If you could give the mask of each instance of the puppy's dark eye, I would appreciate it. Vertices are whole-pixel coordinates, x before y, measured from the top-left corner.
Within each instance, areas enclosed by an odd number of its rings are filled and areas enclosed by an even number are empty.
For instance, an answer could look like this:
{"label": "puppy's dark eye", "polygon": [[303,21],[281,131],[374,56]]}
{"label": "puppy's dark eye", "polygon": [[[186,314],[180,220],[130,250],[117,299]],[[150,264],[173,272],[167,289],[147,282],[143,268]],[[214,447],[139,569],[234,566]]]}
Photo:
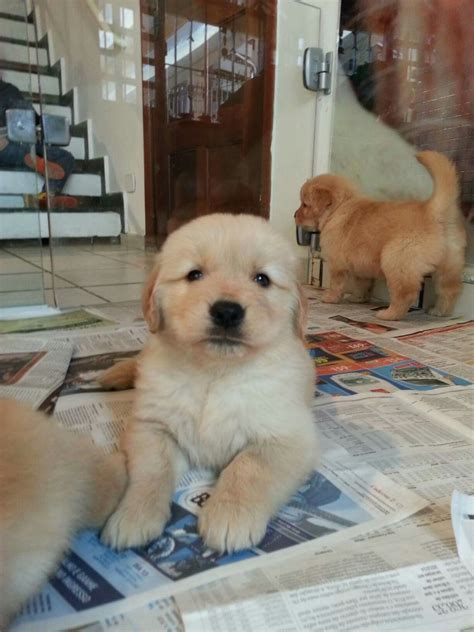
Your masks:
{"label": "puppy's dark eye", "polygon": [[261,273],[255,274],[254,281],[262,287],[267,287],[270,285],[270,281],[269,277],[265,274]]}
{"label": "puppy's dark eye", "polygon": [[191,270],[187,275],[187,280],[191,282],[194,281],[201,279],[203,275],[202,271],[195,269],[196,270]]}

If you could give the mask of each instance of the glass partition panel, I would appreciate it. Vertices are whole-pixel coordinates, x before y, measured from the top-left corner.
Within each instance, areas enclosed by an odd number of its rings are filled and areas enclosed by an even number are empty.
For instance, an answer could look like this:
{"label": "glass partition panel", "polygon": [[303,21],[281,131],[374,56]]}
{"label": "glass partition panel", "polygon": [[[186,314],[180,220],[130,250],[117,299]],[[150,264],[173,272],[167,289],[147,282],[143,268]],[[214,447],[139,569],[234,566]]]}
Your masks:
{"label": "glass partition panel", "polygon": [[40,107],[40,94],[37,73],[39,69],[47,65],[48,53],[44,46],[36,41],[31,4],[26,0],[2,0],[0,18],[0,309],[28,305],[44,304],[44,280],[50,288],[51,278],[43,275],[43,257],[41,241],[41,226],[44,220],[39,206],[45,163],[38,150],[40,146],[36,141]]}

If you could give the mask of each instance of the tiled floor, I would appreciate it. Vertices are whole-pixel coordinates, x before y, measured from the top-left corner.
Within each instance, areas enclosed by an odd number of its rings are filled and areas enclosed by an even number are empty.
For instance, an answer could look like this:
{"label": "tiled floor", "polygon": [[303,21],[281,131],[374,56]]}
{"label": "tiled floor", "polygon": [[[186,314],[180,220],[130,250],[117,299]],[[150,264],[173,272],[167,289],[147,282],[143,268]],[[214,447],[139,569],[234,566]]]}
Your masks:
{"label": "tiled floor", "polygon": [[[59,307],[68,307],[126,301],[139,299],[143,282],[152,266],[156,250],[143,247],[143,237],[123,236],[120,244],[104,243],[73,243],[54,245],[54,266],[56,295]],[[48,249],[21,243],[17,244],[0,245],[0,307],[43,303],[43,284],[45,289],[45,299],[48,304],[53,305],[51,264]]]}

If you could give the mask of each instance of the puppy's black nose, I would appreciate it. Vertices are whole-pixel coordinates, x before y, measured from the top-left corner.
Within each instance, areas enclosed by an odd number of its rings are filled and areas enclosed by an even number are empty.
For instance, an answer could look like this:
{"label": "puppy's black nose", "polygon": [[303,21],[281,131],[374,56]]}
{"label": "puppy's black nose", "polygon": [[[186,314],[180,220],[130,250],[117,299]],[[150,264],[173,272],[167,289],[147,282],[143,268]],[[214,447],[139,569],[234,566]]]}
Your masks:
{"label": "puppy's black nose", "polygon": [[245,309],[240,304],[229,301],[216,301],[210,308],[210,315],[215,326],[225,329],[236,328],[242,323],[245,315]]}

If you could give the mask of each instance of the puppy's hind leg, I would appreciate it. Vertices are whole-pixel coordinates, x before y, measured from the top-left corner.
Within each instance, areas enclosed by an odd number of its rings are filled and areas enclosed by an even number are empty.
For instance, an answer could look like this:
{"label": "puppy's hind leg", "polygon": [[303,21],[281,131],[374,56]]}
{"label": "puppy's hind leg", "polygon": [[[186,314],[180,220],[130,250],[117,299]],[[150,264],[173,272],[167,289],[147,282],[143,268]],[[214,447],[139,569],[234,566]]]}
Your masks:
{"label": "puppy's hind leg", "polygon": [[369,301],[372,288],[374,283],[373,279],[365,279],[357,277],[351,277],[347,287],[348,292],[350,292],[349,301],[353,303],[364,303]]}
{"label": "puppy's hind leg", "polygon": [[99,376],[98,381],[104,388],[118,390],[124,390],[133,388],[136,376],[137,364],[137,356],[120,362],[105,371]]}
{"label": "puppy's hind leg", "polygon": [[382,264],[382,270],[385,276],[390,296],[390,304],[388,308],[376,312],[376,317],[383,320],[400,320],[406,315],[410,308],[417,300],[421,288],[421,284],[423,276],[417,269],[417,265],[410,265],[410,261],[402,262],[397,258],[391,257],[387,258],[381,262]]}
{"label": "puppy's hind leg", "polygon": [[452,257],[447,261],[443,262],[437,269],[434,275],[434,282],[436,297],[435,305],[429,309],[428,313],[435,316],[450,316],[454,309],[456,301],[462,289],[462,272],[464,263],[463,256]]}

